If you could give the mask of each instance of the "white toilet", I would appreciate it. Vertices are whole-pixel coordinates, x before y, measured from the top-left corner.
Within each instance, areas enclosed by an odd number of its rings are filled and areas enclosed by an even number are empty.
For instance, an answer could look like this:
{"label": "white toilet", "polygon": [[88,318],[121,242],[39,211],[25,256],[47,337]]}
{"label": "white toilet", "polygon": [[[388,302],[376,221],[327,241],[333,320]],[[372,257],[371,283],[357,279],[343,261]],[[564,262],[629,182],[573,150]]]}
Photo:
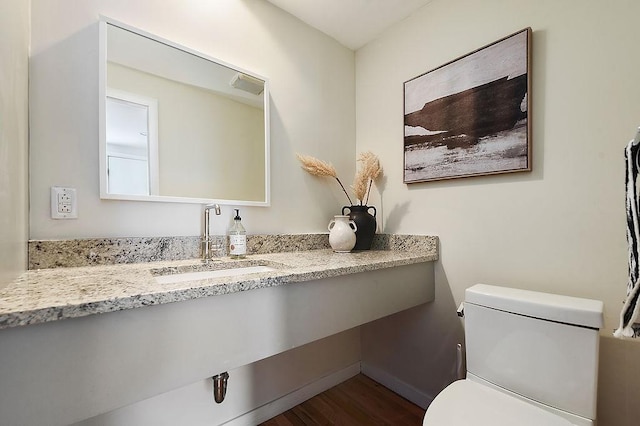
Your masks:
{"label": "white toilet", "polygon": [[478,284],[466,290],[464,306],[467,369],[467,378],[453,383],[443,390],[429,406],[423,422],[423,426],[448,426],[469,425],[492,426],[546,426],[595,425],[596,412],[599,330],[603,325],[603,303],[599,301]]}

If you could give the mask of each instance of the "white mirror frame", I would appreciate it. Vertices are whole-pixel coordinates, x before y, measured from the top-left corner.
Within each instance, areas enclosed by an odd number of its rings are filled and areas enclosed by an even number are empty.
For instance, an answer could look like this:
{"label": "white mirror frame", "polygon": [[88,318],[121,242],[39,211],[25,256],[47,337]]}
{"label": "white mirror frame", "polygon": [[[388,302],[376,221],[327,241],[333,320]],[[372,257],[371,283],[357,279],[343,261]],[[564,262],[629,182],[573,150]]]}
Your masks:
{"label": "white mirror frame", "polygon": [[[158,36],[104,16],[100,16],[99,28],[99,141],[100,199],[143,201],[200,204],[210,204],[215,203],[223,205],[246,206],[255,206],[266,207],[270,206],[270,133],[269,106],[270,102],[269,89],[269,82],[266,78],[226,62],[165,39]],[[107,190],[107,177],[106,108],[107,86],[106,74],[107,62],[107,25],[113,25],[194,55],[257,78],[264,81],[265,151],[264,155],[265,161],[265,201],[255,201],[205,198],[195,198],[157,195],[140,195],[110,194]]]}

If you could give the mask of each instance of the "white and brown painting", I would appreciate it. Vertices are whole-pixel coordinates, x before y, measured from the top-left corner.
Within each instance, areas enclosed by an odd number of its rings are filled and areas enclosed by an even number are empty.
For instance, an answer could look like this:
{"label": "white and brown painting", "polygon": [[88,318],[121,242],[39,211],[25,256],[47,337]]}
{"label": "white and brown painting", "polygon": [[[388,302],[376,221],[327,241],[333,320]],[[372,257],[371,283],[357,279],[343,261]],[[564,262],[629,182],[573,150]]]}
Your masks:
{"label": "white and brown painting", "polygon": [[404,86],[405,105],[404,126],[404,182],[409,183],[469,176],[530,170],[530,126],[528,114],[530,102],[528,95],[530,86],[529,77],[529,65],[531,29],[528,28],[406,82]]}

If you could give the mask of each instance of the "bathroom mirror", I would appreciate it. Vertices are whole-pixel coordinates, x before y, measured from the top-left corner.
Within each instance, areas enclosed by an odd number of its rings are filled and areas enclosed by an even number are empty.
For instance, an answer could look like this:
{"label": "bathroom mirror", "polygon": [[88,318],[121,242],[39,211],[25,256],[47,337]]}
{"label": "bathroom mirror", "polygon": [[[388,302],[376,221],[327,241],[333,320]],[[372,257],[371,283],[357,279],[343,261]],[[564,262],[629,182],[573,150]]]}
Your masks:
{"label": "bathroom mirror", "polygon": [[269,100],[268,83],[265,78],[164,39],[104,17],[100,22],[100,129],[99,146],[100,198],[110,199],[192,203],[212,203],[263,206],[269,205]]}

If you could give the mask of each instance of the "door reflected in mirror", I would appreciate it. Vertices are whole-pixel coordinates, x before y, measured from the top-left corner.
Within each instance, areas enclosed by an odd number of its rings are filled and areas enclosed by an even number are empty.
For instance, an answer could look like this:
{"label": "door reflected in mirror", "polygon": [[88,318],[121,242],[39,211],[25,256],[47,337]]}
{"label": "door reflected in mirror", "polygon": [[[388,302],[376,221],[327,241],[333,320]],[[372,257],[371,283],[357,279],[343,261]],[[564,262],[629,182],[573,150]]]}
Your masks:
{"label": "door reflected in mirror", "polygon": [[106,145],[107,167],[107,186],[109,194],[138,195],[159,195],[158,158],[157,151],[158,135],[157,122],[157,100],[121,91],[108,90],[106,101]]}
{"label": "door reflected in mirror", "polygon": [[211,202],[251,205],[269,205],[269,174],[268,87],[264,79],[241,69],[217,62],[199,53],[122,25],[104,21],[100,23],[104,55],[101,73],[102,107],[100,148],[101,160],[101,198],[200,203]]}

